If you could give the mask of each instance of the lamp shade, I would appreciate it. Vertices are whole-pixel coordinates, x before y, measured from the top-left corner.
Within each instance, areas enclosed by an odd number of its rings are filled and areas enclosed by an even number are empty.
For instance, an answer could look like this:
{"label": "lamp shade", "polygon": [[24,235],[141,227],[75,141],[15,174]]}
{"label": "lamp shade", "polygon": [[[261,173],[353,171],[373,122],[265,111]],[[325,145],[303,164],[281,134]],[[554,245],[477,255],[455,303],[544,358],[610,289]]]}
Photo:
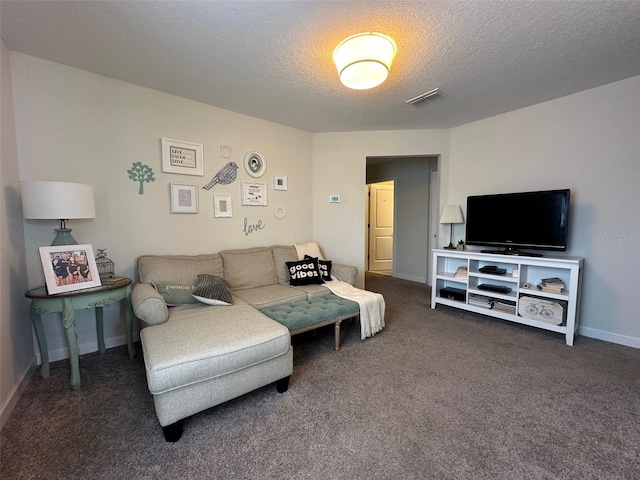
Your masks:
{"label": "lamp shade", "polygon": [[461,209],[459,205],[447,205],[444,210],[440,219],[440,224],[459,224],[464,223],[464,221]]}
{"label": "lamp shade", "polygon": [[95,218],[95,209],[93,187],[89,185],[76,183],[49,181],[22,181],[21,190],[23,213],[24,219],[50,219],[61,220],[91,218]]}
{"label": "lamp shade", "polygon": [[396,45],[393,39],[380,33],[368,32],[351,36],[342,41],[334,50],[333,57],[341,82],[349,88],[360,90],[372,88],[379,85],[385,81],[396,53]]}

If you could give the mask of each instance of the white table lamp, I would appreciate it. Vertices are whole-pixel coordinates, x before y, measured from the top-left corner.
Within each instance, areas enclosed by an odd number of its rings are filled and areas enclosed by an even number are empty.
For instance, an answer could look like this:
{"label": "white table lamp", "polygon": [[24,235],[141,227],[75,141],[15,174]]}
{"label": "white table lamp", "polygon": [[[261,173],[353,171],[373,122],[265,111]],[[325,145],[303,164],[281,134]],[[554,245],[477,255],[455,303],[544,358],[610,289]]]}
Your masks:
{"label": "white table lamp", "polygon": [[49,181],[22,181],[21,186],[21,193],[24,219],[38,219],[42,220],[51,219],[60,221],[60,228],[56,229],[57,235],[51,245],[73,245],[78,243],[71,235],[71,229],[66,228],[66,221],[70,219],[78,219],[95,218],[95,209],[93,187],[89,185],[76,183]]}
{"label": "white table lamp", "polygon": [[440,224],[450,224],[450,242],[448,246],[444,247],[446,249],[456,249],[452,242],[453,228],[453,224],[460,224],[464,223],[464,221],[461,209],[459,205],[447,205],[444,210],[440,219]]}

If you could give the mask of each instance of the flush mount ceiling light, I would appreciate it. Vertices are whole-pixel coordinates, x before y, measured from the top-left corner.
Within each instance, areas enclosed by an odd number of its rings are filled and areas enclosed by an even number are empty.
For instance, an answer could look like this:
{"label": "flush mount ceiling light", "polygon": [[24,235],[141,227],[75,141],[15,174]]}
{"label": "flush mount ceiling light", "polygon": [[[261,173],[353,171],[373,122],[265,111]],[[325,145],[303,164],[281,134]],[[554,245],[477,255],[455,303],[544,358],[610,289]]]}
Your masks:
{"label": "flush mount ceiling light", "polygon": [[378,86],[386,80],[396,51],[396,44],[392,38],[380,33],[369,32],[354,35],[347,38],[340,43],[333,52],[333,57],[341,82],[349,88],[359,90],[369,89]]}

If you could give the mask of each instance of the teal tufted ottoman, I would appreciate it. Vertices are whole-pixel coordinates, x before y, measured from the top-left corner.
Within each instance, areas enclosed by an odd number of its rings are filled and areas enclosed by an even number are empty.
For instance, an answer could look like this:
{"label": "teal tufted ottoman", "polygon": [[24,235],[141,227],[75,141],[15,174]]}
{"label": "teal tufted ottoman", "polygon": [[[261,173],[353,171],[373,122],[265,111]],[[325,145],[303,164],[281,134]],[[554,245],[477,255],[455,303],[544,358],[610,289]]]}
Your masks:
{"label": "teal tufted ottoman", "polygon": [[342,320],[359,316],[359,304],[354,301],[342,298],[332,293],[327,295],[306,300],[302,300],[270,307],[260,310],[263,314],[287,327],[292,335],[300,333],[331,324],[335,324],[335,350],[340,350],[340,324]]}

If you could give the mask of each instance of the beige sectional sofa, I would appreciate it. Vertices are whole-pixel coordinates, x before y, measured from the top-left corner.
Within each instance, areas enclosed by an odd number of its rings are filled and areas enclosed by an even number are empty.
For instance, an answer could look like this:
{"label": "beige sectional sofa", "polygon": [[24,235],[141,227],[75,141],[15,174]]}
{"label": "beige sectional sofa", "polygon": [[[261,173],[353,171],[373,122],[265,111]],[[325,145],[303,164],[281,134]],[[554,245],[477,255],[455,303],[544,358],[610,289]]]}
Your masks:
{"label": "beige sectional sofa", "polygon": [[[182,433],[183,419],[201,411],[261,387],[275,382],[280,393],[286,391],[293,366],[293,356],[289,331],[286,327],[262,314],[258,309],[329,295],[331,291],[323,285],[290,286],[286,262],[298,261],[297,250],[292,246],[273,246],[224,251],[214,254],[188,256],[182,255],[143,255],[137,261],[139,280],[132,289],[132,304],[135,315],[142,321],[141,340],[149,389],[153,396],[156,414],[167,441],[177,441]],[[210,306],[193,299],[189,292],[197,283],[198,276],[205,274],[224,278],[230,287],[234,304],[227,306]],[[333,263],[332,273],[337,279],[353,284],[357,274],[356,267]],[[182,304],[169,306],[168,301]],[[187,294],[172,296],[172,292]]]}

